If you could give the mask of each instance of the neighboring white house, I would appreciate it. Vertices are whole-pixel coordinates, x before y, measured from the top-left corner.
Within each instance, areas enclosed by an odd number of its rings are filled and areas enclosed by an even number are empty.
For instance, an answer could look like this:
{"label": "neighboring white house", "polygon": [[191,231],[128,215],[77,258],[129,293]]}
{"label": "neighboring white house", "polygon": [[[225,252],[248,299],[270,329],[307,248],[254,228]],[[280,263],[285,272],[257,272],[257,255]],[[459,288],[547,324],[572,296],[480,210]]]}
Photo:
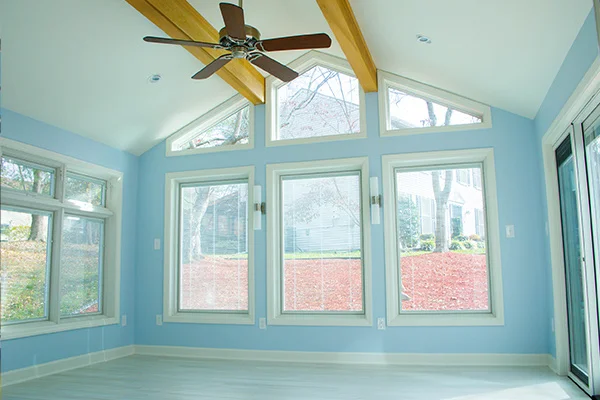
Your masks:
{"label": "neighboring white house", "polygon": [[[481,173],[479,167],[469,169],[453,169],[453,180],[448,205],[448,213],[446,217],[446,225],[449,232],[451,228],[451,219],[460,218],[462,222],[462,234],[468,236],[474,234],[484,237],[485,231],[485,223],[483,215],[483,199]],[[397,172],[397,186],[398,196],[408,195],[417,206],[419,214],[420,228],[420,234],[435,234],[436,207],[432,181],[432,175],[430,171],[417,171],[413,172]],[[441,179],[441,185],[443,188],[443,179]]]}

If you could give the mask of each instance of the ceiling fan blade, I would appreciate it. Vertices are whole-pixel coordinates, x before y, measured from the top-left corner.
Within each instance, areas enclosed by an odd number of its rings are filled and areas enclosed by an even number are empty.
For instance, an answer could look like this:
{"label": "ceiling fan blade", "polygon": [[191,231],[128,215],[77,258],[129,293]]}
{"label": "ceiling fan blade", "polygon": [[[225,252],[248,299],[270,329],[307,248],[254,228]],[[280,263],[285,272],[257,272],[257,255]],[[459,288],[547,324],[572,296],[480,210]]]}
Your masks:
{"label": "ceiling fan blade", "polygon": [[307,49],[329,48],[332,42],[330,37],[324,33],[317,34],[313,34],[293,36],[268,39],[260,41],[256,46],[264,51],[300,50]]}
{"label": "ceiling fan blade", "polygon": [[255,65],[276,77],[285,82],[289,82],[296,78],[299,74],[295,71],[271,58],[261,53],[255,53],[253,58],[250,58],[250,62]]}
{"label": "ceiling fan blade", "polygon": [[236,5],[228,3],[220,3],[220,7],[227,33],[231,37],[235,39],[244,40],[246,39],[245,23],[244,16],[244,12],[242,8]]}
{"label": "ceiling fan blade", "polygon": [[218,70],[232,60],[231,55],[227,54],[228,55],[223,55],[213,61],[207,65],[201,70],[191,77],[197,80],[209,78],[211,76]]}
{"label": "ceiling fan blade", "polygon": [[208,43],[189,40],[178,39],[155,37],[151,36],[147,36],[143,38],[143,40],[150,43],[171,44],[177,45],[203,47],[207,48],[222,49],[223,47],[219,44]]}

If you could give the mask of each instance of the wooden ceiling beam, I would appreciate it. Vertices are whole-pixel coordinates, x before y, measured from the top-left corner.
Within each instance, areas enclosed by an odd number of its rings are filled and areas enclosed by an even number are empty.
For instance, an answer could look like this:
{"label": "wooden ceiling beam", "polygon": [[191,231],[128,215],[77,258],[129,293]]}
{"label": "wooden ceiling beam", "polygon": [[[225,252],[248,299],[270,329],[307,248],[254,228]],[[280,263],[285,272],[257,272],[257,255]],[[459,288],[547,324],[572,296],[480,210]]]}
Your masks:
{"label": "wooden ceiling beam", "polygon": [[[169,36],[173,38],[218,43],[219,38],[218,31],[192,6],[185,0],[126,0],[127,2]],[[234,59],[217,72],[220,77],[256,106],[265,102],[265,79],[252,64],[245,60]],[[209,49],[196,47],[182,46],[206,66],[225,52],[221,50]]]}
{"label": "wooden ceiling beam", "polygon": [[377,70],[354,14],[348,0],[316,0],[320,8],[360,83],[365,92],[377,92]]}

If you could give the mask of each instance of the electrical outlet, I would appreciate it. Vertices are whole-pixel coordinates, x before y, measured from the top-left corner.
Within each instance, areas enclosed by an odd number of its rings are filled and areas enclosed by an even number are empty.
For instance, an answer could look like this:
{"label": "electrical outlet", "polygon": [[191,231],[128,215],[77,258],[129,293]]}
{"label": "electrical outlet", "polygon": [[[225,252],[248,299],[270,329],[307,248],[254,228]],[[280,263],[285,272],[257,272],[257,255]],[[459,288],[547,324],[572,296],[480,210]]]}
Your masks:
{"label": "electrical outlet", "polygon": [[514,225],[506,225],[506,237],[509,238],[514,238],[515,236],[515,234]]}
{"label": "electrical outlet", "polygon": [[268,328],[266,326],[266,318],[259,318],[259,329],[264,329]]}
{"label": "electrical outlet", "polygon": [[160,250],[161,242],[159,238],[155,238],[154,241],[154,250]]}
{"label": "electrical outlet", "polygon": [[161,326],[162,326],[163,323],[162,316],[161,314],[157,314],[156,317],[156,325]]}
{"label": "electrical outlet", "polygon": [[378,318],[377,321],[377,329],[380,330],[384,330],[386,329],[386,325],[385,320],[384,318]]}
{"label": "electrical outlet", "polygon": [[125,327],[126,325],[127,327],[127,315],[122,315],[121,320],[121,326]]}

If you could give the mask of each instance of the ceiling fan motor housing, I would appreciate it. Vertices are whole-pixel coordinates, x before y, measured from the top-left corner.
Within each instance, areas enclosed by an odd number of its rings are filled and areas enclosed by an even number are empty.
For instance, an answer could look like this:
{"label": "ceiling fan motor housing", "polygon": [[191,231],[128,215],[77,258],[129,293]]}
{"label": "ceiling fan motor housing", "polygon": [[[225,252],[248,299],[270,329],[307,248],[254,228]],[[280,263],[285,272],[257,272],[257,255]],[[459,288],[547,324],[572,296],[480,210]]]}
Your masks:
{"label": "ceiling fan motor housing", "polygon": [[230,37],[227,32],[226,27],[222,28],[219,32],[219,42],[223,47],[230,48],[235,58],[244,58],[242,57],[236,57],[235,52],[240,51],[248,52],[256,49],[256,43],[260,41],[260,32],[254,27],[249,25],[245,25],[246,39],[243,41]]}

